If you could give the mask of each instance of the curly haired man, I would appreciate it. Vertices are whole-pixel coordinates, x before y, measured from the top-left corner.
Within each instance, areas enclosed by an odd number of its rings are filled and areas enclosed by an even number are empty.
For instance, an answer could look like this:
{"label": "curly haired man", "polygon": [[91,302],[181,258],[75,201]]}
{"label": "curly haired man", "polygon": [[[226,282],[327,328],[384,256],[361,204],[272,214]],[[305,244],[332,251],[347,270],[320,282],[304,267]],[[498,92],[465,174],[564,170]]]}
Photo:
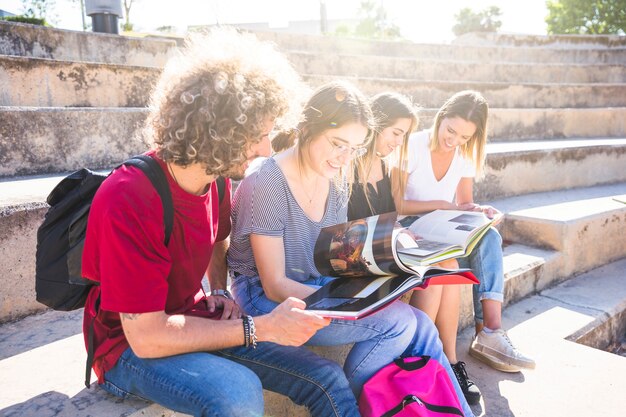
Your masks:
{"label": "curly haired man", "polygon": [[[285,58],[268,44],[261,43],[252,36],[221,29],[189,42],[180,55],[169,62],[154,90],[143,139],[153,143],[153,149],[145,153],[156,160],[166,175],[174,205],[174,225],[168,246],[164,244],[163,211],[157,191],[139,169],[126,165],[115,170],[98,190],[91,208],[83,257],[83,275],[100,283],[91,290],[85,309],[84,329],[94,323],[94,370],[103,389],[122,398],[134,395],[195,416],[263,416],[263,388],[287,395],[297,404],[305,405],[314,416],[358,416],[357,403],[340,366],[299,347],[319,329],[328,325],[329,320],[304,311],[304,303],[291,297],[266,316],[245,317],[226,289],[226,252],[230,230],[230,197],[220,201],[216,177],[241,178],[248,164],[256,157],[270,155],[269,135],[275,124],[287,116],[302,82]],[[207,271],[212,291],[210,295],[204,293],[200,280]],[[225,180],[226,196],[231,193],[230,179]]]}

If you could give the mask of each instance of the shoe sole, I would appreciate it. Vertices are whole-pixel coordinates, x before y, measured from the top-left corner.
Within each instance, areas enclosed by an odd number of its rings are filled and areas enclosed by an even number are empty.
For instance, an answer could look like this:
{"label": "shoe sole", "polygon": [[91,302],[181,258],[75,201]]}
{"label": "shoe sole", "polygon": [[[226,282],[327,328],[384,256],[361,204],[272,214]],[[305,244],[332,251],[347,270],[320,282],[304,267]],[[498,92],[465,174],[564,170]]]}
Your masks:
{"label": "shoe sole", "polygon": [[504,372],[512,373],[516,372],[520,372],[522,368],[511,364],[504,363],[488,355],[474,349],[469,349],[469,355],[485,363],[491,367],[497,370]]}
{"label": "shoe sole", "polygon": [[486,346],[473,343],[470,347],[469,351],[475,353],[474,357],[479,358],[480,355],[487,360],[489,364],[495,364],[494,368],[507,372],[516,372],[525,369],[535,369],[535,362],[524,362],[507,356]]}
{"label": "shoe sole", "polygon": [[481,394],[479,393],[473,394],[475,393],[464,393],[465,398],[468,404],[471,405],[475,405],[479,403],[481,398]]}

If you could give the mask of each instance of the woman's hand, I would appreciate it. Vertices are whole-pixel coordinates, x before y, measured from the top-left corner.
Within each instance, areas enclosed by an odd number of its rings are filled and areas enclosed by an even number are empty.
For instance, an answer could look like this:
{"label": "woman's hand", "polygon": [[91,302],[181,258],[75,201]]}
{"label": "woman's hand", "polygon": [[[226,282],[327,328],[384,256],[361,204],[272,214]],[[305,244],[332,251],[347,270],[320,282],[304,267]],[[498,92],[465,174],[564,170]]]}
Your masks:
{"label": "woman's hand", "polygon": [[480,212],[484,213],[487,218],[492,219],[496,217],[500,218],[493,224],[494,226],[500,223],[503,217],[501,212],[495,208],[491,206],[487,205],[481,205],[474,203],[465,203],[457,205],[458,210]]}
{"label": "woman's hand", "polygon": [[480,205],[473,203],[463,203],[458,205],[457,206],[457,210],[466,211],[481,211],[480,207],[482,207]]}
{"label": "woman's hand", "polygon": [[494,222],[494,226],[498,224],[502,221],[503,217],[502,213],[500,211],[493,207],[488,205],[481,205],[483,206],[479,206],[481,211],[490,219],[492,219],[498,216],[498,220]]}

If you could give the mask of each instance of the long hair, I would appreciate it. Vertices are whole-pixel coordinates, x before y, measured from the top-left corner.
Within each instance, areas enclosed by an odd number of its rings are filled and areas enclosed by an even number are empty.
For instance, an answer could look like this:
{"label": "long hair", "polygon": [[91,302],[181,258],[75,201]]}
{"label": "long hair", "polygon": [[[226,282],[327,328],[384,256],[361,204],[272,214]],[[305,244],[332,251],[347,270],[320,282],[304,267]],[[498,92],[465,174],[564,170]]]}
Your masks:
{"label": "long hair", "polygon": [[[296,145],[300,167],[304,162],[304,151],[312,141],[331,129],[339,128],[350,123],[359,123],[371,131],[374,126],[371,109],[365,96],[352,84],[342,81],[335,81],[324,85],[315,91],[303,109],[300,120],[297,127],[280,132],[272,140],[272,147],[275,152],[280,152]],[[351,165],[347,172],[340,171],[339,178],[336,178],[336,184],[341,186],[344,178],[348,186],[352,183],[354,170]],[[372,138],[368,135],[366,146]]]}
{"label": "long hair", "polygon": [[447,118],[452,118],[459,117],[465,120],[473,123],[476,127],[476,131],[470,140],[459,147],[460,154],[465,158],[473,162],[476,172],[476,178],[479,179],[482,177],[486,154],[487,130],[487,124],[489,108],[486,99],[477,91],[466,90],[456,93],[445,102],[436,115],[429,145],[430,151],[436,151],[439,147],[438,131],[443,120]]}
{"label": "long hair", "polygon": [[200,163],[208,174],[223,175],[245,163],[247,148],[261,140],[262,131],[268,119],[273,121],[286,115],[291,107],[296,107],[299,102],[298,92],[304,87],[299,77],[287,59],[270,44],[258,41],[253,35],[237,33],[234,29],[221,28],[214,30],[207,35],[191,38],[179,55],[168,62],[152,94],[149,114],[144,132],[146,139],[154,141],[158,157],[185,167],[194,163]]}
{"label": "long hair", "polygon": [[[375,122],[375,127],[372,133],[373,139],[368,146],[367,152],[360,161],[357,161],[357,171],[360,185],[367,191],[367,184],[376,152],[376,147],[379,136],[384,129],[394,124],[400,119],[410,119],[410,126],[405,135],[403,143],[399,148],[386,163],[386,169],[390,175],[392,167],[397,167],[403,171],[407,171],[408,159],[408,137],[418,127],[418,108],[413,103],[409,97],[393,92],[385,92],[376,95],[371,98],[370,104]],[[406,182],[402,175],[391,175],[392,190],[403,190]],[[365,196],[371,210],[372,209],[367,192],[365,192]]]}

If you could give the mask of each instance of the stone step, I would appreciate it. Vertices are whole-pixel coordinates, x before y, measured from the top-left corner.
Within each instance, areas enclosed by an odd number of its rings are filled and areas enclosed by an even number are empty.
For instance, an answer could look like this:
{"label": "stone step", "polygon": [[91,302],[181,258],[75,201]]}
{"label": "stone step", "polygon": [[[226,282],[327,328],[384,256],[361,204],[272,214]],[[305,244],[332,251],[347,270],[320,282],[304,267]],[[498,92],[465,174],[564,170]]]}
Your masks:
{"label": "stone step", "polygon": [[461,45],[474,46],[478,45],[487,46],[500,46],[541,48],[566,49],[615,48],[626,48],[626,37],[618,35],[550,35],[546,36],[521,34],[508,34],[489,32],[473,32],[464,34],[455,38],[452,42],[453,45]]}
{"label": "stone step", "polygon": [[[547,274],[552,272],[554,263],[558,261],[560,255],[557,251],[535,248],[519,244],[506,244],[503,250],[504,258],[504,306],[516,302],[526,297],[534,295],[538,292],[537,283],[541,281],[549,281]],[[474,327],[472,286],[464,285],[461,289],[461,303],[459,323],[459,328]]]}
{"label": "stone step", "polygon": [[[626,357],[600,350],[594,347],[605,348],[612,341],[622,339],[626,330],[626,288],[622,274],[626,267],[626,258],[593,270],[506,308],[503,312],[503,324],[514,344],[519,350],[536,360],[536,370],[508,374],[499,372],[476,360],[467,353],[474,331],[468,327],[457,338],[458,359],[466,362],[467,371],[482,392],[483,400],[472,409],[477,417],[495,416],[502,417],[569,416],[620,416],[626,406],[626,380],[623,376],[626,371]],[[594,398],[590,402],[584,398]]]}
{"label": "stone step", "polygon": [[13,55],[37,58],[48,58],[58,60],[107,63],[156,67],[162,67],[175,51],[176,42],[162,39],[146,39],[99,33],[64,30],[33,25],[0,21],[0,55]]}
{"label": "stone step", "polygon": [[424,44],[405,41],[375,41],[327,36],[321,36],[287,33],[255,31],[255,35],[260,39],[275,42],[282,51],[292,51],[311,52],[329,56],[341,54],[375,55],[401,57],[414,57],[420,59],[477,61],[482,62],[554,63],[589,64],[626,64],[625,47],[563,48],[532,47],[526,46],[491,46],[432,44]]}
{"label": "stone step", "polygon": [[146,108],[66,108],[0,107],[0,177],[72,171],[82,167],[88,167],[93,169],[108,168],[122,161],[129,156],[144,152],[148,147],[138,137],[147,113]]}
{"label": "stone step", "polygon": [[[30,175],[70,171],[83,166],[97,169],[110,167],[129,156],[143,151],[147,147],[137,137],[147,114],[146,108],[124,108],[0,107],[0,178],[21,175]],[[494,142],[507,142],[601,136],[608,137],[626,137],[626,108],[617,108],[575,109],[513,109],[491,108],[489,122],[489,141]],[[423,129],[432,125],[437,109],[421,109],[420,114],[420,125]]]}
{"label": "stone step", "polygon": [[626,83],[607,84],[564,84],[546,83],[540,84],[511,82],[507,83],[492,82],[446,81],[433,80],[427,81],[385,78],[350,77],[346,76],[338,77],[323,75],[304,75],[303,77],[311,86],[317,86],[339,78],[352,82],[366,94],[371,95],[384,91],[397,91],[413,97],[416,102],[426,107],[438,107],[453,94],[459,91],[469,89],[481,91],[492,107],[517,108],[561,108],[622,107],[626,106]]}
{"label": "stone step", "polygon": [[[146,105],[151,90],[160,72],[158,68],[96,63],[80,63],[39,58],[0,56],[0,84],[9,86],[0,95],[0,106],[73,107],[141,107]],[[382,91],[400,91],[413,97],[415,101],[426,107],[438,108],[449,96],[460,90],[471,89],[481,91],[488,100],[491,106],[509,108],[626,107],[626,83],[596,83],[592,84],[564,83],[485,82],[439,79],[425,80],[340,76],[358,85],[366,94],[372,95]],[[319,75],[307,74],[303,78],[314,87],[336,79],[337,75]]]}
{"label": "stone step", "polygon": [[[558,191],[513,197],[492,202],[494,206],[507,213],[506,220],[500,229],[504,240],[559,251],[560,257],[544,275],[552,281],[546,281],[544,277],[537,282],[536,288],[541,289],[553,283],[587,271],[612,261],[626,257],[626,203],[616,201],[616,198],[626,201],[626,181],[616,184]],[[602,175],[596,170],[588,170],[595,174]]]}
{"label": "stone step", "polygon": [[41,58],[6,56],[0,55],[0,85],[8,86],[0,93],[0,106],[71,107],[141,107],[146,106],[152,88],[160,73],[160,69],[145,67],[125,65],[63,61]]}
{"label": "stone step", "polygon": [[626,138],[614,138],[610,139],[530,141],[523,142],[493,143],[487,145],[487,157],[484,180],[476,183],[474,194],[479,201],[491,200],[511,196],[604,184],[616,183],[626,181]]}
{"label": "stone step", "polygon": [[416,80],[447,80],[484,82],[561,83],[622,83],[626,81],[626,67],[616,64],[608,65],[604,64],[540,63],[514,63],[491,61],[431,60],[411,56],[395,57],[347,54],[322,55],[312,52],[291,52],[287,55],[298,72],[303,73],[338,76],[411,79]]}

